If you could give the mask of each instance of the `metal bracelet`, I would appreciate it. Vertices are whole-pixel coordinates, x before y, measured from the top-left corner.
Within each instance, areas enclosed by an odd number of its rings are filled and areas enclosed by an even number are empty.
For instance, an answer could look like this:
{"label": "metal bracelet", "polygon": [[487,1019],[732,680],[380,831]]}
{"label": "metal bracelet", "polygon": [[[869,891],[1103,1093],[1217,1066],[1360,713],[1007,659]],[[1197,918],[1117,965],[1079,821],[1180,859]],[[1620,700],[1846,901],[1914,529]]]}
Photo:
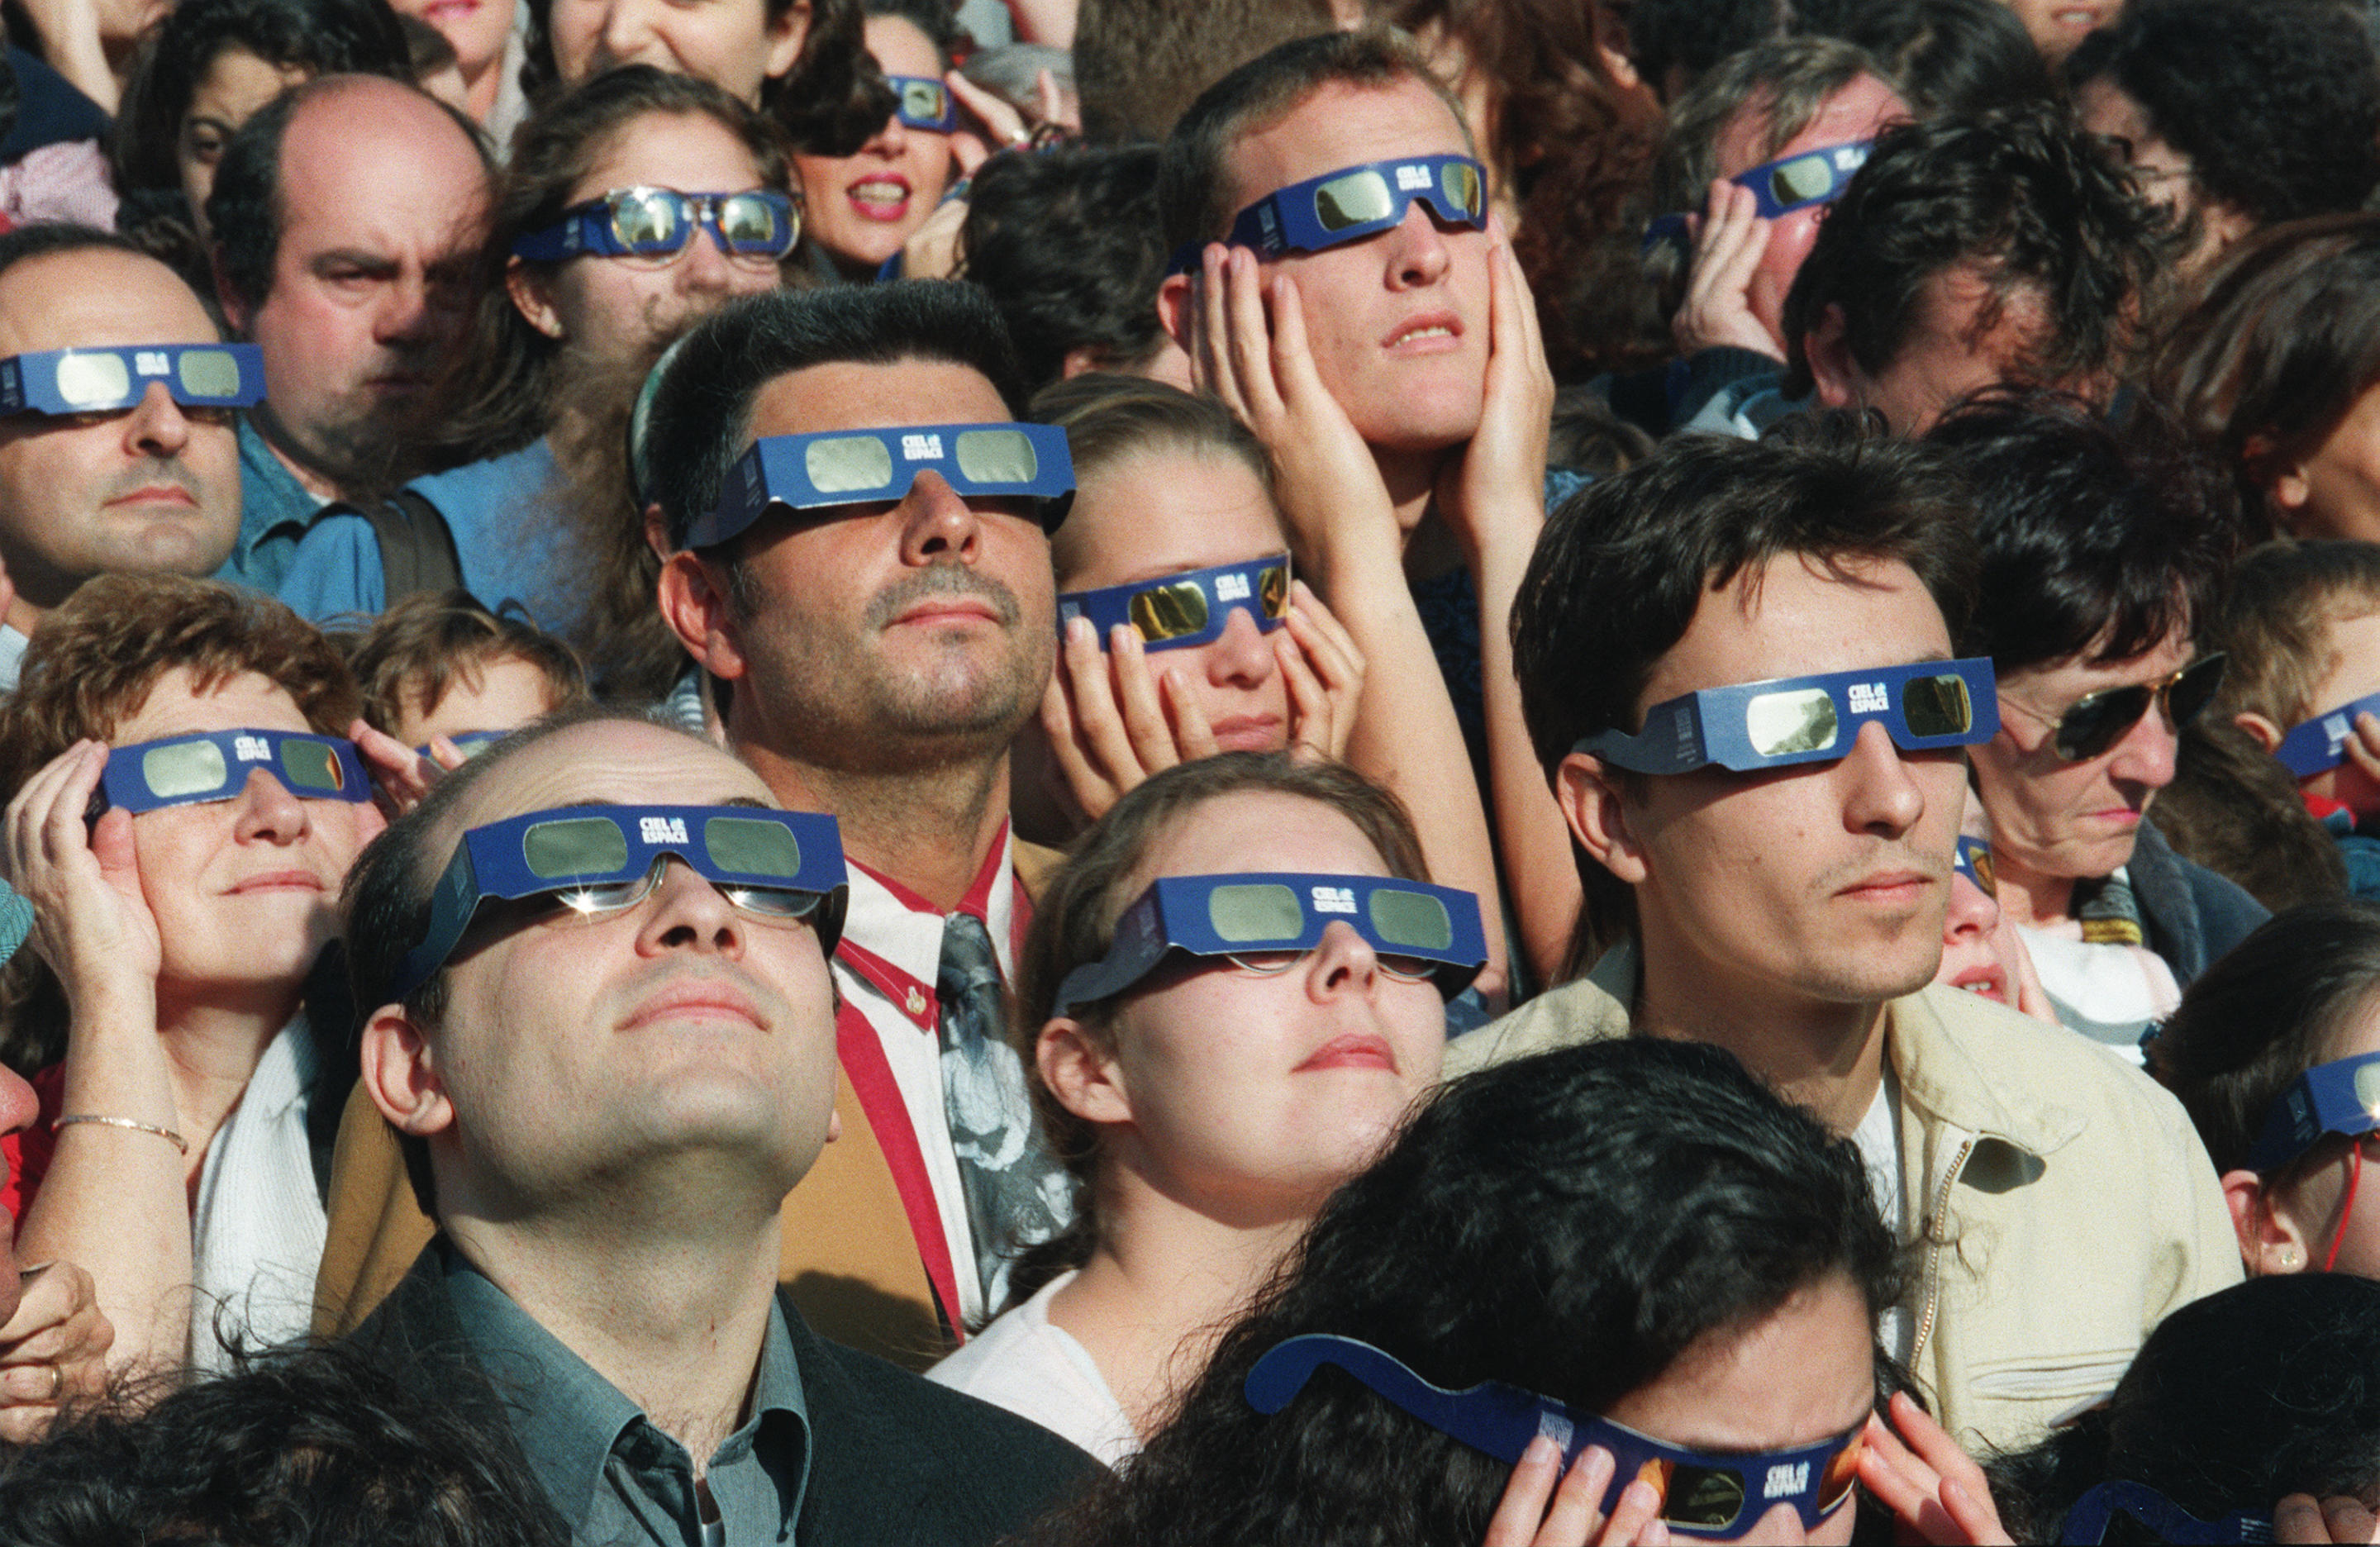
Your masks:
{"label": "metal bracelet", "polygon": [[119,1116],[86,1114],[58,1116],[51,1124],[53,1131],[76,1124],[95,1124],[156,1135],[169,1140],[180,1153],[188,1154],[188,1144],[182,1135],[173,1129]]}

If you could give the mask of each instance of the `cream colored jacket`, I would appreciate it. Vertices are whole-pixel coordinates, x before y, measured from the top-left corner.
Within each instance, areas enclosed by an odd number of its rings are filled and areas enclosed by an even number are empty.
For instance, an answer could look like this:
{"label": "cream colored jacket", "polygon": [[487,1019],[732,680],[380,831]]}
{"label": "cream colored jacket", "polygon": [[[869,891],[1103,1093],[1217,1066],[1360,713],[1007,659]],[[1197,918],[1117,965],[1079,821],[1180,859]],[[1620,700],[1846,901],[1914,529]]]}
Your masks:
{"label": "cream colored jacket", "polygon": [[[2112,1387],[2150,1330],[2173,1309],[2241,1280],[2236,1240],[2211,1163],[2177,1101],[2143,1074],[2091,1042],[1960,990],[1933,986],[1887,1005],[1886,1054],[1900,1081],[1904,1191],[1918,1237],[1910,1309],[1914,1329],[1911,1370],[1947,1428],[1973,1455],[2028,1446],[2059,1413]],[[1587,978],[1554,990],[1449,1047],[1447,1078],[1528,1054],[1628,1034],[1637,968],[1633,946],[1608,952]]]}

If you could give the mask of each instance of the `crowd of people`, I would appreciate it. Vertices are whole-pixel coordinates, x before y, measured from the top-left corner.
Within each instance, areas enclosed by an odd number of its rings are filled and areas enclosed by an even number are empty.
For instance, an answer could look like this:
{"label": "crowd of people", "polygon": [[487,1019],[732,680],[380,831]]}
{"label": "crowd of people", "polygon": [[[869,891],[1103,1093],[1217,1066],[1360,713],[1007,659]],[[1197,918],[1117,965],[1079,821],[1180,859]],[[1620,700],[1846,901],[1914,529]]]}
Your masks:
{"label": "crowd of people", "polygon": [[2359,1196],[2380,1099],[2380,13],[2346,0],[21,0],[0,102],[0,1543],[1023,1543],[2380,1541],[2380,1202]]}

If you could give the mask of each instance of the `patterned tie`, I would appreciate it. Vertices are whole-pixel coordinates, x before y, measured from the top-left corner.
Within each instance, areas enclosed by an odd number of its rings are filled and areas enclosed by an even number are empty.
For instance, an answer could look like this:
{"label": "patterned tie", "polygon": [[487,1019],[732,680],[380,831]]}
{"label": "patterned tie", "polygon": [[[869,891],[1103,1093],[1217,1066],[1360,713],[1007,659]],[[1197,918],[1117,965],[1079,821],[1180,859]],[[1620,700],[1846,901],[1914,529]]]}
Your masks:
{"label": "patterned tie", "polygon": [[996,1313],[1003,1305],[1009,1271],[1018,1252],[1062,1231],[1073,1214],[1069,1181],[1036,1131],[1022,1063],[1004,1039],[1005,1007],[997,959],[984,922],[963,911],[947,917],[937,976],[941,1077],[946,1116],[956,1153],[986,1309]]}

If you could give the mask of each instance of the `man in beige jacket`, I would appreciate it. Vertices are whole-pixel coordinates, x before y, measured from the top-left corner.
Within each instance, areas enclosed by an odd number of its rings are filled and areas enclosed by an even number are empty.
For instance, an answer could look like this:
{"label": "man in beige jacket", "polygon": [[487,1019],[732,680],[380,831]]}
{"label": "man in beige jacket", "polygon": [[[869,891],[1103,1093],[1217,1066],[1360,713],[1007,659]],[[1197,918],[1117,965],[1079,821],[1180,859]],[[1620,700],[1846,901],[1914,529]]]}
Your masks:
{"label": "man in beige jacket", "polygon": [[1609,948],[1589,974],[1453,1045],[1449,1075],[1584,1041],[1638,1033],[1716,1042],[1862,1147],[1881,1210],[1914,1248],[1912,1294],[1878,1329],[1952,1432],[1972,1448],[2029,1444],[2058,1413],[2112,1387],[2148,1331],[2168,1311],[2241,1275],[2213,1169],[2174,1100],[2101,1048],[1958,990],[1933,987],[1970,746],[1995,725],[1988,664],[1951,660],[1975,569],[1957,493],[1910,447],[1835,437],[1791,446],[1689,438],[1592,492],[1548,525],[1520,595],[1516,658],[1531,734],[1580,850],[1587,901],[1583,937]]}

